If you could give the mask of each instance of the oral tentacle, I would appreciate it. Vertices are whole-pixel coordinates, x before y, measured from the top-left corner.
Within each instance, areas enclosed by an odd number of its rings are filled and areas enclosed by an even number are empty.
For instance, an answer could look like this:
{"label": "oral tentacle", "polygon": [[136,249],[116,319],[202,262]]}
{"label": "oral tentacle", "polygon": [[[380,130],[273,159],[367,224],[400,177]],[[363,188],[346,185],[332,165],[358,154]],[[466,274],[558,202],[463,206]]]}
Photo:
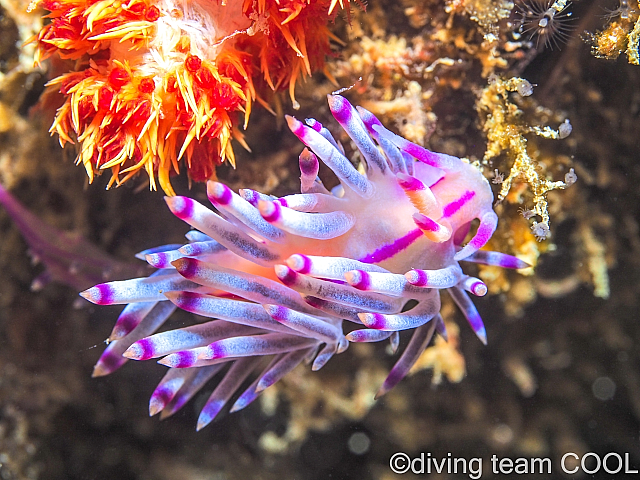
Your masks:
{"label": "oral tentacle", "polygon": [[336,354],[338,350],[338,346],[335,344],[326,344],[320,351],[316,357],[312,365],[312,371],[317,371],[324,367],[329,360]]}
{"label": "oral tentacle", "polygon": [[283,265],[277,265],[275,269],[276,274],[283,283],[290,286],[300,293],[364,310],[383,313],[394,313],[400,311],[404,303],[404,299],[390,298],[380,294],[365,292],[360,292],[348,286],[318,279],[296,273],[291,269]]}
{"label": "oral tentacle", "polygon": [[203,346],[177,352],[168,355],[157,361],[157,363],[170,368],[179,369],[186,369],[197,368],[220,365],[230,362],[236,359],[236,357],[227,357],[211,359],[199,358],[207,352],[207,346]]}
{"label": "oral tentacle", "polygon": [[285,262],[290,268],[299,273],[320,278],[338,280],[343,280],[346,273],[352,270],[360,270],[369,272],[390,273],[382,267],[357,261],[352,259],[341,257],[333,257],[311,256],[295,254],[288,258]]}
{"label": "oral tentacle", "polygon": [[399,297],[419,299],[423,299],[430,296],[430,290],[411,284],[404,275],[389,273],[368,272],[361,270],[353,270],[345,273],[344,277],[350,285],[359,290],[374,292],[394,297]]}
{"label": "oral tentacle", "polygon": [[459,283],[463,277],[463,272],[457,263],[444,268],[435,270],[428,270],[414,269],[406,273],[405,277],[409,283],[417,287],[430,288],[436,288],[441,289],[453,287]]}
{"label": "oral tentacle", "polygon": [[370,112],[359,106],[355,108],[372,138],[374,138],[381,148],[387,158],[388,164],[394,174],[400,172],[408,174],[407,164],[399,149],[392,143],[378,134],[372,127],[376,125],[382,126],[378,119]]}
{"label": "oral tentacle", "polygon": [[486,329],[481,317],[472,301],[464,291],[458,287],[455,286],[447,290],[467,320],[471,327],[483,344],[487,345],[487,340]]}
{"label": "oral tentacle", "polygon": [[255,390],[257,394],[278,382],[282,378],[302,362],[309,353],[309,350],[301,349],[281,355],[276,363],[259,377]]}
{"label": "oral tentacle", "polygon": [[377,342],[385,340],[391,337],[395,332],[393,331],[388,331],[372,329],[359,329],[351,332],[345,337],[351,342]]}
{"label": "oral tentacle", "polygon": [[392,143],[402,151],[419,161],[433,167],[442,169],[451,172],[460,170],[462,162],[459,158],[439,153],[435,153],[430,151],[411,142],[379,125],[373,124],[372,128],[381,137]]}
{"label": "oral tentacle", "polygon": [[299,194],[288,195],[273,201],[282,206],[301,212],[305,212],[309,213],[314,212],[325,212],[339,209],[341,204],[341,200],[330,194],[316,193],[303,193]]}
{"label": "oral tentacle", "polygon": [[475,277],[468,276],[458,284],[460,287],[476,296],[483,296],[487,294],[488,289],[485,283]]}
{"label": "oral tentacle", "polygon": [[113,372],[129,360],[123,356],[124,352],[135,342],[154,333],[157,329],[161,327],[164,323],[175,310],[175,306],[168,302],[158,302],[147,314],[137,327],[132,330],[129,334],[117,340],[111,342],[102,354],[94,367],[92,376],[97,377],[107,375]]}
{"label": "oral tentacle", "polygon": [[260,200],[258,203],[258,209],[263,218],[269,223],[291,234],[307,238],[322,240],[332,239],[341,236],[350,230],[354,224],[355,220],[353,216],[348,213],[341,211],[335,211],[327,213],[309,213],[296,211],[280,205],[280,203]]}
{"label": "oral tentacle", "polygon": [[368,133],[362,120],[353,106],[343,97],[336,95],[329,95],[328,98],[329,107],[333,115],[350,137],[364,158],[368,169],[377,168],[378,172],[385,173],[387,170],[387,162],[375,145]]}
{"label": "oral tentacle", "polygon": [[218,209],[231,215],[251,230],[263,238],[275,242],[280,243],[285,240],[286,233],[264,220],[257,209],[247,201],[239,195],[235,193],[225,185],[219,182],[209,181],[207,184],[207,194],[210,201]]}
{"label": "oral tentacle", "polygon": [[187,384],[191,383],[193,379],[198,371],[197,369],[179,369],[169,368],[150,397],[149,408],[149,415],[153,416],[159,413],[173,400],[180,389]]}
{"label": "oral tentacle", "polygon": [[169,300],[181,309],[199,315],[210,318],[215,318],[238,324],[289,334],[295,333],[289,328],[272,319],[265,311],[263,307],[258,303],[219,298],[204,294],[196,294],[188,292],[168,292],[166,295]]}
{"label": "oral tentacle", "polygon": [[224,377],[216,387],[202,409],[198,418],[196,430],[199,431],[211,422],[218,414],[231,397],[258,364],[259,359],[250,357],[237,360],[233,363]]}
{"label": "oral tentacle", "polygon": [[288,354],[281,354],[273,357],[271,361],[256,378],[251,384],[238,398],[234,404],[230,407],[230,413],[236,412],[246,407],[259,397],[262,392],[257,389],[259,382],[266,373],[270,371],[278,362],[280,360]]}
{"label": "oral tentacle", "polygon": [[136,258],[144,261],[147,255],[176,250],[183,246],[182,244],[168,244],[170,245],[165,245],[151,248],[144,250],[135,254]]}
{"label": "oral tentacle", "polygon": [[421,215],[428,216],[434,213],[438,206],[438,202],[430,188],[417,178],[413,176],[398,172],[396,176],[398,184],[400,185],[411,202]]}
{"label": "oral tentacle", "polygon": [[328,343],[337,343],[344,337],[340,328],[331,323],[319,318],[276,305],[265,304],[263,306],[266,311],[273,319],[306,336],[318,339],[320,341]]}
{"label": "oral tentacle", "polygon": [[109,341],[117,340],[129,334],[133,329],[137,327],[140,323],[157,303],[158,302],[138,302],[127,304],[119,316],[109,337]]}
{"label": "oral tentacle", "polygon": [[177,250],[184,256],[198,256],[213,255],[227,251],[228,251],[226,247],[217,242],[213,240],[207,241],[201,241],[195,242],[182,246]]}
{"label": "oral tentacle", "polygon": [[312,118],[308,118],[304,120],[306,124],[325,138],[335,149],[339,150],[341,154],[345,154],[344,149],[339,141],[338,143],[333,136],[327,128],[323,126],[320,122]]}
{"label": "oral tentacle", "polygon": [[161,357],[176,352],[204,346],[224,338],[254,334],[262,332],[262,330],[246,326],[223,321],[214,321],[178,329],[155,334],[137,341],[130,346],[122,355],[132,360],[144,360]]}
{"label": "oral tentacle", "polygon": [[299,165],[301,174],[300,178],[301,184],[301,191],[303,194],[308,192],[313,189],[319,172],[319,161],[315,154],[307,148],[304,148],[299,157]]}
{"label": "oral tentacle", "polygon": [[165,300],[164,293],[171,291],[192,291],[196,292],[202,290],[202,286],[184,278],[177,272],[169,270],[167,274],[99,284],[84,291],[80,295],[91,302],[100,305],[104,305],[125,304],[129,303],[159,301]]}
{"label": "oral tentacle", "polygon": [[193,378],[182,386],[161,412],[160,419],[163,420],[169,417],[178,411],[216,375],[224,366],[223,364],[216,364],[218,365],[206,366],[194,369],[196,373]]}
{"label": "oral tentacle", "polygon": [[233,252],[242,257],[247,258],[259,265],[270,266],[280,259],[279,255],[273,250],[251,237],[242,229],[225,220],[194,200],[184,197],[164,197],[172,213],[193,227],[203,232]]}
{"label": "oral tentacle", "polygon": [[364,309],[338,303],[312,296],[306,295],[302,295],[305,302],[317,309],[331,316],[360,324],[362,323],[357,315],[360,313],[366,313]]}
{"label": "oral tentacle", "polygon": [[421,326],[416,329],[409,343],[392,369],[375,396],[376,400],[384,395],[402,380],[407,374],[430,342],[436,328],[437,320]]}
{"label": "oral tentacle", "polygon": [[375,330],[392,331],[396,331],[412,329],[422,326],[431,320],[440,311],[440,303],[439,296],[435,295],[435,297],[423,301],[407,312],[394,315],[389,315],[374,313],[362,313],[358,315],[364,325]]}
{"label": "oral tentacle", "polygon": [[497,228],[498,216],[492,211],[487,211],[482,214],[480,218],[480,223],[475,235],[466,246],[465,246],[458,252],[454,255],[454,260],[458,261],[463,260],[483,247],[489,240]]}
{"label": "oral tentacle", "polygon": [[374,193],[375,188],[372,183],[357,171],[346,157],[319,133],[311,128],[306,126],[293,117],[287,116],[287,122],[291,131],[325,163],[337,176],[343,186],[347,187],[358,195],[364,198],[370,198]]}
{"label": "oral tentacle", "polygon": [[441,243],[448,241],[452,236],[452,229],[448,220],[441,218],[438,222],[420,213],[415,213],[413,216],[413,220],[427,238],[432,242]]}
{"label": "oral tentacle", "polygon": [[504,268],[517,269],[527,268],[531,266],[524,261],[514,256],[513,256],[499,252],[482,250],[479,250],[466,257],[461,261],[497,266]]}
{"label": "oral tentacle", "polygon": [[187,279],[198,284],[228,292],[258,303],[274,303],[307,313],[313,314],[312,310],[304,303],[297,291],[273,280],[256,275],[230,269],[191,258],[183,258],[174,262],[177,271]]}
{"label": "oral tentacle", "polygon": [[318,343],[316,339],[278,333],[269,333],[262,335],[227,338],[214,342],[206,347],[198,354],[198,359],[203,360],[209,360],[222,359],[230,357],[247,357],[276,354],[282,353],[302,348],[306,348]]}

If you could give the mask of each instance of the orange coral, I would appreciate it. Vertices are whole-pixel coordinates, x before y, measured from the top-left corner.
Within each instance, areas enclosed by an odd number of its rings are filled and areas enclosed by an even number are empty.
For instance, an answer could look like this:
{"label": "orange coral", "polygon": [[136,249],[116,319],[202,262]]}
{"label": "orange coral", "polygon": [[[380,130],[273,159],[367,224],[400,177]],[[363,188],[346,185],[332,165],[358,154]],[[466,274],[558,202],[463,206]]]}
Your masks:
{"label": "orange coral", "polygon": [[62,145],[75,140],[80,144],[77,162],[83,164],[91,181],[101,171],[111,168],[112,176],[108,186],[126,181],[143,168],[148,172],[151,189],[156,189],[156,176],[165,194],[174,195],[169,175],[179,172],[179,162],[184,157],[190,179],[203,181],[215,176],[215,167],[228,159],[234,165],[234,155],[230,140],[234,138],[246,147],[238,125],[243,115],[246,128],[253,103],[272,90],[288,88],[293,104],[296,81],[323,67],[331,36],[326,23],[335,17],[338,0],[204,0],[185,2],[173,0],[43,0],[51,21],[37,36],[37,64],[52,56],[69,62],[69,71],[48,82],[65,96],[50,131],[58,134]]}

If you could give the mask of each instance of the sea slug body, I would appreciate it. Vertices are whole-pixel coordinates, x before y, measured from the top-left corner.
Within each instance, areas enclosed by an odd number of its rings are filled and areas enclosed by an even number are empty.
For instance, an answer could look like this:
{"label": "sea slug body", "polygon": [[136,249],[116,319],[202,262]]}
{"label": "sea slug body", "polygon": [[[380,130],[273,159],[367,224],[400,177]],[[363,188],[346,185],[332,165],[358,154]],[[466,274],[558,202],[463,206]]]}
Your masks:
{"label": "sea slug body", "polygon": [[[481,296],[488,292],[484,282],[464,274],[458,262],[463,261],[524,269],[527,263],[506,254],[481,250],[496,229],[497,217],[492,208],[493,195],[488,181],[476,167],[456,157],[432,152],[389,132],[368,110],[354,108],[344,97],[329,96],[330,110],[360,151],[366,173],[359,173],[326,128],[313,119],[302,122],[287,116],[288,127],[307,146],[300,156],[302,193],[278,199],[246,189],[237,194],[221,183],[208,182],[208,196],[218,213],[187,197],[166,197],[170,210],[195,229],[188,233],[189,243],[181,247],[156,248],[139,254],[159,270],[150,277],[100,284],[85,291],[80,295],[97,304],[126,304],[111,343],[95,367],[94,375],[109,374],[128,359],[159,358],[169,369],[151,398],[150,413],[173,414],[209,380],[229,365],[201,412],[198,429],[209,423],[249,375],[256,379],[231,408],[232,412],[246,406],[268,387],[306,359],[316,371],[334,355],[345,350],[351,342],[375,342],[388,339],[396,346],[399,331],[413,329],[413,336],[377,394],[382,396],[403,378],[436,333],[447,336],[440,311],[440,290],[447,290],[481,341],[486,343],[486,329],[467,292]],[[154,333],[177,307],[214,320],[189,327]],[[341,186],[330,193],[316,177],[320,160],[337,175]],[[464,245],[472,221],[480,221],[470,240]],[[343,321],[354,323],[357,328],[344,336]],[[256,360],[272,355],[270,363]]]}

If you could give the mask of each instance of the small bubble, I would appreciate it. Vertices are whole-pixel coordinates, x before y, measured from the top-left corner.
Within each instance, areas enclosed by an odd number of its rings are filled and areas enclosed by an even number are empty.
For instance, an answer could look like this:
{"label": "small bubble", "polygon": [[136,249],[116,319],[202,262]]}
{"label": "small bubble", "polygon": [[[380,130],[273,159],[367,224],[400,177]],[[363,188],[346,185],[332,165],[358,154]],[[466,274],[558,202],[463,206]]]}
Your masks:
{"label": "small bubble", "polygon": [[535,211],[531,209],[531,210],[526,207],[522,207],[518,209],[518,211],[523,217],[524,218],[528,220],[532,218],[532,217],[536,215]]}
{"label": "small bubble", "polygon": [[532,84],[528,81],[524,79],[522,79],[516,86],[517,91],[520,95],[525,97],[533,94],[533,88]]}
{"label": "small bubble", "polygon": [[614,397],[616,386],[615,382],[609,377],[599,377],[593,382],[592,387],[592,392],[596,398],[602,401],[610,400]]}
{"label": "small bubble", "polygon": [[512,442],[514,435],[513,431],[508,425],[504,424],[498,424],[493,430],[492,435],[495,442],[502,445],[506,445]]}
{"label": "small bubble", "polygon": [[550,231],[548,225],[544,223],[540,222],[535,224],[531,226],[531,231],[538,241],[542,241],[546,239],[549,235]]}
{"label": "small bubble", "polygon": [[565,175],[564,180],[566,185],[569,186],[575,184],[578,178],[573,168],[571,168]]}
{"label": "small bubble", "polygon": [[571,134],[572,130],[572,126],[569,120],[570,119],[565,119],[565,121],[560,125],[558,130],[560,139],[563,139],[567,137]]}
{"label": "small bubble", "polygon": [[498,169],[495,169],[494,172],[494,176],[492,180],[492,183],[495,184],[501,184],[504,182],[504,178],[505,174],[504,173],[500,173]]}
{"label": "small bubble", "polygon": [[363,432],[357,432],[352,434],[348,441],[348,447],[351,453],[358,455],[362,455],[368,452],[370,448],[371,441],[367,435]]}

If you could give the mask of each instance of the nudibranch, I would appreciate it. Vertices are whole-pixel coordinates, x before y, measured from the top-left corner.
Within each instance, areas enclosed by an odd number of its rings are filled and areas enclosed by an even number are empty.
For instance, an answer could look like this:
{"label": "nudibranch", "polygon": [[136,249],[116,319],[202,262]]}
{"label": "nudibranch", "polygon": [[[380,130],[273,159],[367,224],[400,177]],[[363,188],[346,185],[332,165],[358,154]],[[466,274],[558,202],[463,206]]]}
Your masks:
{"label": "nudibranch", "polygon": [[[165,197],[171,212],[194,228],[187,235],[188,243],[155,248],[138,254],[157,270],[152,276],[97,285],[80,294],[97,305],[126,304],[110,336],[111,342],[95,366],[94,376],[109,374],[129,359],[143,360],[162,357],[158,362],[170,368],[150,398],[150,413],[169,416],[185,404],[207,381],[218,374],[218,383],[199,416],[198,430],[210,422],[250,375],[255,380],[236,400],[230,411],[240,410],[302,361],[312,362],[312,370],[320,369],[334,354],[344,351],[351,342],[375,342],[389,339],[396,350],[401,330],[413,330],[413,335],[377,395],[383,395],[403,378],[436,333],[447,336],[440,313],[440,290],[447,290],[482,342],[486,343],[486,329],[468,294],[484,295],[488,289],[481,280],[464,274],[458,262],[464,261],[524,269],[528,264],[507,254],[481,250],[496,229],[497,217],[492,209],[493,193],[481,171],[462,159],[424,149],[387,130],[368,110],[354,107],[342,96],[330,95],[329,103],[332,113],[360,152],[363,174],[355,168],[329,130],[312,118],[304,123],[287,116],[288,127],[307,146],[300,155],[301,193],[277,198],[246,189],[236,193],[222,183],[208,181],[207,193],[218,214],[189,197]],[[177,307],[213,320],[191,326],[154,333]],[[318,180],[319,160],[331,168],[340,184],[330,191]],[[343,326],[345,320],[357,326],[345,336]],[[473,220],[480,220],[472,236],[469,232]]]}
{"label": "nudibranch", "polygon": [[[49,82],[50,90],[59,90],[65,100],[57,112],[50,132],[58,134],[61,144],[79,142],[77,163],[83,163],[91,183],[95,174],[110,169],[113,174],[108,186],[122,183],[143,169],[149,174],[151,189],[156,189],[156,177],[165,194],[174,195],[169,176],[179,171],[179,163],[184,157],[189,177],[199,182],[215,177],[215,166],[227,160],[235,162],[231,138],[247,148],[238,124],[246,128],[253,102],[265,104],[270,91],[288,88],[293,104],[295,81],[323,68],[325,56],[330,52],[328,22],[336,16],[338,0],[59,0],[42,0],[51,21],[38,33],[36,64],[50,57],[59,60],[54,69],[69,70]],[[340,7],[348,11],[349,3],[339,0]]]}

